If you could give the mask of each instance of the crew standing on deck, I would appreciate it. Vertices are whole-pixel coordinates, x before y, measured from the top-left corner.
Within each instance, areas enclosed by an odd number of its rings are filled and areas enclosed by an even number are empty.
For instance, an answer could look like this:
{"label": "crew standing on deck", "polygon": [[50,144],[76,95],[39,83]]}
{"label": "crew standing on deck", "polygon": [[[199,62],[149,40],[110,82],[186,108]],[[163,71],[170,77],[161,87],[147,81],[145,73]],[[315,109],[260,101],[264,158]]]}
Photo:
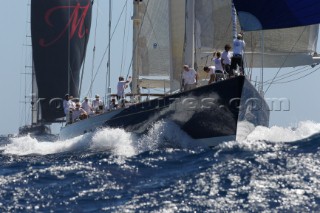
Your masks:
{"label": "crew standing on deck", "polygon": [[231,69],[231,59],[232,55],[230,51],[231,50],[231,46],[228,44],[226,44],[224,48],[225,49],[221,56],[221,58],[222,66],[224,67],[224,71],[228,74],[228,78],[234,75],[233,74],[233,73]]}
{"label": "crew standing on deck", "polygon": [[124,92],[127,87],[128,87],[127,83],[130,81],[128,80],[125,81],[123,77],[121,76],[120,75],[119,80],[117,86],[117,100],[123,99],[124,97]]}
{"label": "crew standing on deck", "polygon": [[237,69],[237,65],[239,66],[240,70],[240,74],[244,75],[243,57],[245,46],[245,41],[244,43],[242,34],[238,34],[236,39],[234,39],[233,44],[233,56],[231,60],[231,67],[232,71],[238,70]]}
{"label": "crew standing on deck", "polygon": [[218,51],[216,54],[216,57],[217,58],[213,59],[215,66],[215,73],[216,81],[219,81],[224,79],[224,72],[221,60],[221,52]]}
{"label": "crew standing on deck", "polygon": [[68,95],[70,94],[66,94],[65,97],[64,101],[63,99],[63,104],[64,112],[66,116],[66,119],[67,121],[71,119],[70,113],[71,114],[75,108],[75,103],[72,101],[73,97],[73,96]]}
{"label": "crew standing on deck", "polygon": [[197,73],[194,69],[189,67],[188,65],[184,65],[183,68],[182,80],[182,84],[184,89],[184,91],[190,90],[196,88],[198,78],[198,74]]}

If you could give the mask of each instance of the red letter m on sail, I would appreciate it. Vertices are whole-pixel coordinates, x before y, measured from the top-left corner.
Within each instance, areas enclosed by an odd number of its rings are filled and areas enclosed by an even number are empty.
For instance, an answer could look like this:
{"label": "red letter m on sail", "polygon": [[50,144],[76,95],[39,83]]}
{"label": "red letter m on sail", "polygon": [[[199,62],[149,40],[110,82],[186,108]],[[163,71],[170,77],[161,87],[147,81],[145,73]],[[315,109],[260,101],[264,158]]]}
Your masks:
{"label": "red letter m on sail", "polygon": [[56,26],[53,24],[51,19],[55,13],[55,12],[62,11],[61,15],[62,14],[70,14],[66,24],[64,27],[57,36],[54,37],[51,41],[47,41],[44,39],[40,39],[39,44],[43,47],[47,47],[52,45],[58,41],[65,35],[67,34],[70,41],[78,31],[77,35],[80,39],[83,38],[88,31],[85,27],[84,22],[85,24],[85,19],[90,6],[90,1],[88,0],[88,4],[84,6],[81,6],[79,2],[74,6],[58,6],[50,9],[46,12],[45,17],[45,22],[49,27],[54,29]]}

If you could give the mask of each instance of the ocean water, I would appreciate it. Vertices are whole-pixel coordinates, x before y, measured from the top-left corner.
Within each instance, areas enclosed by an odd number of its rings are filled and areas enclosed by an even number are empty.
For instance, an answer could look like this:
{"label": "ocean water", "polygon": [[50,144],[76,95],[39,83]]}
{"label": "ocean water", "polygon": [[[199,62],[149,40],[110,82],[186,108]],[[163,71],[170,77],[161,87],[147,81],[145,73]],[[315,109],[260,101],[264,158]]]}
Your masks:
{"label": "ocean water", "polygon": [[53,142],[45,137],[35,139],[29,136],[12,138],[2,137],[0,143],[0,165],[0,212],[196,212],[301,212],[320,211],[320,124],[309,121],[299,122],[296,128],[270,127],[258,127],[246,138],[240,141],[228,141],[213,149],[189,148],[188,144],[193,141],[173,124],[161,122],[154,125],[146,135],[135,135],[120,129],[104,129],[64,141],[57,140]]}

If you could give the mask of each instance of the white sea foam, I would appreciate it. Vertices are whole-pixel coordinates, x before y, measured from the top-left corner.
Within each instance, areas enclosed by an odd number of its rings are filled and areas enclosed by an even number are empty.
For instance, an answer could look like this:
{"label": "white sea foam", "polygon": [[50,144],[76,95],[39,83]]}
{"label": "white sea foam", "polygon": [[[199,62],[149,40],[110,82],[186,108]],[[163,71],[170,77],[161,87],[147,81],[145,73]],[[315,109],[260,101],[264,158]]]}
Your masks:
{"label": "white sea foam", "polygon": [[[110,151],[112,154],[129,157],[145,151],[157,149],[163,145],[167,146],[187,148],[191,148],[190,144],[197,144],[175,124],[171,122],[159,121],[150,128],[147,133],[139,137],[133,133],[129,133],[122,129],[118,128],[113,129],[109,128],[105,128],[93,133],[89,133],[67,140],[58,140],[54,142],[40,141],[30,136],[11,138],[11,143],[4,146],[0,147],[4,154],[21,155],[25,155],[36,154],[43,155],[59,153],[90,150],[99,151]],[[307,138],[315,134],[320,133],[320,123],[316,123],[311,121],[302,121],[295,128],[291,127],[286,127],[272,126],[271,128],[258,126],[244,139],[223,144],[224,147],[243,146],[248,147],[249,146],[253,149],[265,149],[268,145],[264,143],[257,143],[258,141],[279,142],[291,142]],[[256,146],[261,146],[260,148]]]}
{"label": "white sea foam", "polygon": [[134,135],[131,133],[126,132],[122,129],[117,128],[113,129],[107,128],[103,128],[105,129],[100,130],[94,134],[90,148],[90,149],[97,150],[112,150],[113,153],[117,155],[128,156],[132,156],[136,154],[135,148],[133,147],[132,143]]}
{"label": "white sea foam", "polygon": [[[316,123],[312,121],[300,121],[296,127],[284,127],[276,126],[268,127],[258,126],[249,131],[247,128],[251,128],[254,127],[246,123],[242,123],[238,129],[240,132],[240,138],[238,133],[237,137],[237,141],[231,141],[220,144],[219,147],[222,150],[238,148],[245,150],[259,151],[274,150],[274,151],[280,149],[280,151],[284,143],[300,141],[301,140],[306,139],[315,134],[320,134],[320,123]],[[215,154],[218,155],[219,151]],[[241,132],[243,130],[245,132]]]}
{"label": "white sea foam", "polygon": [[43,141],[39,141],[35,138],[29,135],[20,137],[12,138],[10,143],[0,148],[4,154],[23,155],[37,154],[42,155],[67,152],[79,150],[83,149],[83,147],[88,147],[89,145],[88,141],[89,141],[90,134],[84,134],[86,135],[79,136],[68,140],[62,141],[51,142]]}
{"label": "white sea foam", "polygon": [[251,141],[257,141],[261,140],[273,142],[291,142],[307,138],[315,134],[320,133],[320,123],[316,123],[312,121],[302,121],[298,123],[297,127],[285,127],[273,126],[269,128],[260,126],[257,127],[247,136],[246,140]]}
{"label": "white sea foam", "polygon": [[135,150],[131,145],[132,141],[131,137],[131,133],[127,133],[121,129],[112,129],[106,128],[93,133],[88,133],[71,139],[65,140],[58,140],[54,142],[44,141],[40,141],[33,137],[29,135],[15,138],[11,138],[11,143],[7,144],[0,148],[4,154],[19,155],[28,155],[32,154],[43,155],[59,153],[68,152],[91,150],[100,151],[111,151],[115,155],[131,156],[135,154]]}

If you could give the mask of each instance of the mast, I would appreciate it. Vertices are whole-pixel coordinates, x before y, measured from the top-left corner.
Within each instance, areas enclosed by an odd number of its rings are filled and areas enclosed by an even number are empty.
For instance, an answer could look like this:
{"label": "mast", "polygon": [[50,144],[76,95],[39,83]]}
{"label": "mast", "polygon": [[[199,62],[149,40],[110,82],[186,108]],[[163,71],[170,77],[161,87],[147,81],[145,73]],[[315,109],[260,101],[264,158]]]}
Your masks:
{"label": "mast", "polygon": [[185,35],[185,18],[186,0],[168,0],[169,18],[169,23],[170,55],[170,91],[172,92],[177,90],[181,88],[181,75],[182,67],[184,63],[183,49],[185,44],[183,39]]}
{"label": "mast", "polygon": [[[74,96],[76,94],[70,94],[71,92],[71,87],[70,82],[72,74],[70,73],[72,72],[70,64],[70,51],[71,53],[70,46],[70,30],[71,30],[69,26],[68,29],[68,47],[67,45],[68,51],[68,56],[67,54],[68,60],[68,64],[67,62],[68,68],[67,66],[68,74],[68,89],[67,93],[70,95]],[[71,6],[70,0],[68,2],[69,6],[68,4],[68,16],[69,18],[71,13],[70,4]]]}
{"label": "mast", "polygon": [[261,31],[261,52],[262,50],[261,59],[261,64],[262,64],[261,68],[260,79],[260,83],[259,92],[262,97],[264,97],[263,85],[264,69],[264,34],[262,29]]}
{"label": "mast", "polygon": [[32,78],[31,82],[32,86],[31,101],[31,124],[34,125],[38,123],[39,117],[38,108],[39,110],[39,103],[37,101],[38,97],[37,88],[36,80],[34,67],[33,64],[33,58],[32,61]]}
{"label": "mast", "polygon": [[195,7],[195,0],[186,0],[186,20],[185,39],[184,58],[184,64],[186,64],[192,67],[194,67],[194,55],[195,43],[194,39],[195,27],[195,11],[194,13]]}
{"label": "mast", "polygon": [[111,64],[110,56],[111,52],[111,30],[112,12],[112,0],[110,0],[109,3],[109,18],[108,41],[108,47],[109,45],[108,52],[108,61],[107,65],[106,82],[106,86],[105,90],[106,94],[105,99],[106,106],[109,106],[109,101],[110,103],[109,97],[111,93],[110,80],[110,76],[111,72],[110,68]]}
{"label": "mast", "polygon": [[143,1],[141,0],[134,0],[133,3],[133,14],[132,18],[133,22],[133,53],[132,72],[132,93],[135,95],[139,93],[138,82],[139,78],[138,57],[138,50],[139,44],[138,46],[139,39],[138,41],[141,24],[140,7],[140,3]]}
{"label": "mast", "polygon": [[[32,54],[31,55],[31,67],[30,65],[31,71],[31,82],[28,83],[31,83],[31,97],[30,95],[31,100],[30,105],[31,103],[31,125],[35,125],[38,123],[39,119],[39,104],[37,100],[38,100],[38,92],[36,78],[35,71]],[[31,35],[31,31],[29,36],[28,34],[27,36],[29,40],[30,44],[27,45],[30,47],[30,53],[32,53],[32,46]],[[31,7],[29,7],[30,20],[29,21],[30,24],[29,27],[31,30]],[[28,1],[28,6],[32,4],[30,3],[32,2]],[[26,81],[25,83],[27,83]]]}

